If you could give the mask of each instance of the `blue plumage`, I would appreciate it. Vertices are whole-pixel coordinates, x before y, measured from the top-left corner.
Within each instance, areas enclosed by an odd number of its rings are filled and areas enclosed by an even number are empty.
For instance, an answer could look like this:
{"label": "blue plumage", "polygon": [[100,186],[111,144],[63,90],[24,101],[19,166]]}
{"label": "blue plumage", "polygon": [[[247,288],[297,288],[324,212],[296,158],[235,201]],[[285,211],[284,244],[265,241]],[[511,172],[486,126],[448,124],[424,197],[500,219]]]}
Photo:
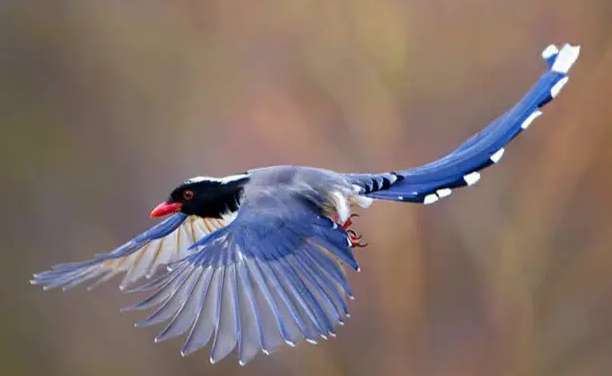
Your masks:
{"label": "blue plumage", "polygon": [[153,240],[163,238],[178,228],[186,219],[188,216],[180,212],[169,217],[120,246],[110,252],[97,254],[93,259],[81,262],[68,263],[60,264],[53,266],[51,270],[35,274],[31,283],[43,285],[45,289],[59,288],[68,289],[84,282],[99,279],[104,279],[107,273],[111,273],[113,271],[102,268],[103,263],[110,260],[122,258],[128,256],[141,249]]}
{"label": "blue plumage", "polygon": [[[555,70],[555,64],[559,58],[573,62],[577,58],[578,48],[567,45],[559,52],[551,46],[545,50],[544,58],[549,68],[519,102],[511,109],[496,119],[488,126],[467,140],[452,152],[440,159],[419,167],[396,171],[392,173],[398,180],[388,188],[370,189],[367,196],[372,198],[390,200],[431,203],[451,192],[447,190],[438,193],[438,190],[449,189],[473,184],[480,177],[476,172],[485,168],[496,162],[496,153],[503,154],[503,148],[529,125],[525,121],[531,121],[533,116],[539,116],[539,109],[551,100],[555,94],[555,86],[567,78],[567,71],[563,66]],[[371,180],[379,179],[390,174],[370,175]],[[367,185],[362,182],[367,181],[366,177],[360,177],[360,184],[367,190]]]}
{"label": "blue plumage", "polygon": [[[129,292],[149,292],[149,296],[124,310],[151,310],[149,316],[135,323],[139,328],[166,323],[154,341],[187,335],[180,354],[187,355],[210,343],[210,359],[213,363],[233,352],[237,353],[240,364],[244,364],[260,352],[268,354],[283,344],[292,346],[303,340],[314,343],[320,339],[335,335],[336,328],[349,317],[347,300],[353,296],[342,265],[359,270],[352,248],[359,245],[356,233],[351,228],[351,205],[368,206],[373,199],[415,202],[429,204],[451,194],[453,188],[475,184],[480,177],[479,171],[499,161],[507,144],[541,114],[540,109],[557,95],[567,80],[567,72],[578,56],[579,48],[567,45],[560,50],[551,45],[542,53],[549,68],[516,105],[443,158],[419,167],[378,174],[342,174],[327,170],[294,166],[272,166],[222,178],[198,177],[187,180],[172,192],[169,200],[154,208],[153,215],[174,214],[111,252],[97,255],[89,261],[57,265],[50,270],[34,275],[33,283],[48,288],[70,288],[84,282],[101,283],[120,273],[126,273],[120,287],[132,286]],[[150,278],[136,288],[132,284],[145,278]]]}
{"label": "blue plumage", "polygon": [[[154,309],[153,313],[144,320],[137,322],[138,327],[170,322],[156,340],[164,340],[190,331],[182,351],[185,356],[212,341],[211,362],[217,361],[235,348],[241,362],[245,363],[259,351],[270,352],[283,342],[292,345],[305,339],[311,342],[335,334],[335,327],[344,321],[348,313],[346,298],[351,296],[346,279],[338,260],[358,268],[345,231],[330,219],[320,216],[315,206],[305,201],[295,199],[291,193],[278,192],[242,206],[235,220],[227,226],[212,233],[191,246],[196,252],[169,266],[170,272],[154,283],[152,296],[130,309]],[[204,289],[194,288],[202,278],[209,280]],[[247,338],[243,338],[243,332],[251,333]],[[205,293],[203,298],[196,295]]]}

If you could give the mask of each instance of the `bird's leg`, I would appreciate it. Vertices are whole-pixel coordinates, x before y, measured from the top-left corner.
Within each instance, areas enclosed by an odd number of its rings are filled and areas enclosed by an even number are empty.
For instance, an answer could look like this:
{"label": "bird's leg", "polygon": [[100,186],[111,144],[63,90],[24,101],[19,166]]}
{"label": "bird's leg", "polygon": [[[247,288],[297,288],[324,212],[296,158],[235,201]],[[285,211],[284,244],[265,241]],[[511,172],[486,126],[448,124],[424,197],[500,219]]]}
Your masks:
{"label": "bird's leg", "polygon": [[364,241],[361,240],[362,236],[358,233],[351,229],[351,230],[346,231],[349,233],[349,240],[351,244],[350,247],[353,248],[360,248],[367,247],[368,243]]}
{"label": "bird's leg", "polygon": [[359,214],[353,213],[345,222],[341,227],[348,233],[349,239],[352,248],[358,247],[359,248],[365,247],[369,244],[361,241],[362,237],[360,233],[349,227],[353,225],[352,218],[355,217],[359,217]]}
{"label": "bird's leg", "polygon": [[359,214],[355,213],[352,213],[348,219],[344,222],[341,227],[345,230],[348,230],[353,223],[352,222],[352,218],[357,217],[359,217]]}

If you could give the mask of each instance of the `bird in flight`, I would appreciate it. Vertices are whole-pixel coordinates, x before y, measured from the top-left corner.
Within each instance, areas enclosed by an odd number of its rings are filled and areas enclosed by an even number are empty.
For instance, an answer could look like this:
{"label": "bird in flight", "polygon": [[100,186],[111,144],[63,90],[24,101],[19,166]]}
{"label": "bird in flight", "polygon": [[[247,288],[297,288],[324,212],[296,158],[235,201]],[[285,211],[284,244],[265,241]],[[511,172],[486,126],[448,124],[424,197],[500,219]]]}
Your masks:
{"label": "bird in flight", "polygon": [[479,170],[500,162],[505,146],[542,114],[542,107],[557,96],[568,80],[568,71],[579,56],[580,47],[566,44],[560,50],[552,44],[541,53],[548,68],[518,103],[445,157],[419,167],[380,173],[341,173],[312,167],[278,166],[260,168],[220,178],[200,176],[186,180],[172,191],[168,199],[153,209],[150,216],[164,219],[149,229],[108,253],[98,254],[90,260],[56,265],[50,270],[35,274],[31,282],[46,289],[61,288],[65,290],[86,282],[92,288],[120,274],[125,274],[119,289],[131,292],[148,292],[147,298],[123,310],[150,310],[150,315],[134,325],[144,327],[165,323],[165,328],[154,338],[156,342],[183,335],[187,337],[180,353],[185,356],[210,343],[210,362],[215,362],[234,352],[242,366],[260,352],[268,354],[285,344],[293,346],[304,340],[313,344],[335,334],[336,327],[343,324],[349,316],[347,302],[353,295],[344,270],[345,266],[360,270],[352,249],[366,245],[352,226],[352,207],[368,207],[375,199],[430,204],[447,197],[457,188],[474,185],[480,178]]}

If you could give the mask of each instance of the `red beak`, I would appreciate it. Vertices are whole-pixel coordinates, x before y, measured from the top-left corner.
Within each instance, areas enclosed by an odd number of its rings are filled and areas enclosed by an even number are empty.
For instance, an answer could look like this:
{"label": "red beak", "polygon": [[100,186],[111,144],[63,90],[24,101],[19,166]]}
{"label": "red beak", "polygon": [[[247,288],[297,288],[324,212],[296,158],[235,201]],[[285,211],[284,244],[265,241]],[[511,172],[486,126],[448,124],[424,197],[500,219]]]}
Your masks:
{"label": "red beak", "polygon": [[165,216],[169,214],[175,213],[181,210],[182,203],[169,202],[162,202],[153,209],[150,214],[150,218],[156,218]]}

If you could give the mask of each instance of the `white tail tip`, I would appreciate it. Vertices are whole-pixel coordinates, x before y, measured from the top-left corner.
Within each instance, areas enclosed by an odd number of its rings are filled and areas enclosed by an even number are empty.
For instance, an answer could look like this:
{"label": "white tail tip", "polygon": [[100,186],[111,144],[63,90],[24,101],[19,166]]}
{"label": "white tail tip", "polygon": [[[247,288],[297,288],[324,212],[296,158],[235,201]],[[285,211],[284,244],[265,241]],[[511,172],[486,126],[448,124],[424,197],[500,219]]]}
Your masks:
{"label": "white tail tip", "polygon": [[480,180],[480,174],[477,172],[471,172],[473,173],[466,174],[463,178],[467,185],[469,186],[473,185]]}
{"label": "white tail tip", "polygon": [[498,150],[498,151],[491,155],[490,160],[494,163],[498,163],[501,159],[505,151],[505,150],[503,147]]}
{"label": "white tail tip", "polygon": [[567,74],[569,70],[576,61],[579,56],[580,52],[580,46],[573,46],[569,44],[565,44],[559,52],[557,57],[551,69],[556,72],[564,74]]}
{"label": "white tail tip", "polygon": [[551,44],[542,51],[542,56],[544,59],[548,59],[554,55],[558,54],[559,52],[558,48],[553,44]]}
{"label": "white tail tip", "polygon": [[426,205],[428,205],[438,201],[439,197],[434,193],[425,195],[423,203]]}
{"label": "white tail tip", "polygon": [[551,88],[550,93],[551,97],[553,98],[557,97],[561,90],[566,84],[568,82],[569,78],[570,77],[566,76],[561,79]]}

